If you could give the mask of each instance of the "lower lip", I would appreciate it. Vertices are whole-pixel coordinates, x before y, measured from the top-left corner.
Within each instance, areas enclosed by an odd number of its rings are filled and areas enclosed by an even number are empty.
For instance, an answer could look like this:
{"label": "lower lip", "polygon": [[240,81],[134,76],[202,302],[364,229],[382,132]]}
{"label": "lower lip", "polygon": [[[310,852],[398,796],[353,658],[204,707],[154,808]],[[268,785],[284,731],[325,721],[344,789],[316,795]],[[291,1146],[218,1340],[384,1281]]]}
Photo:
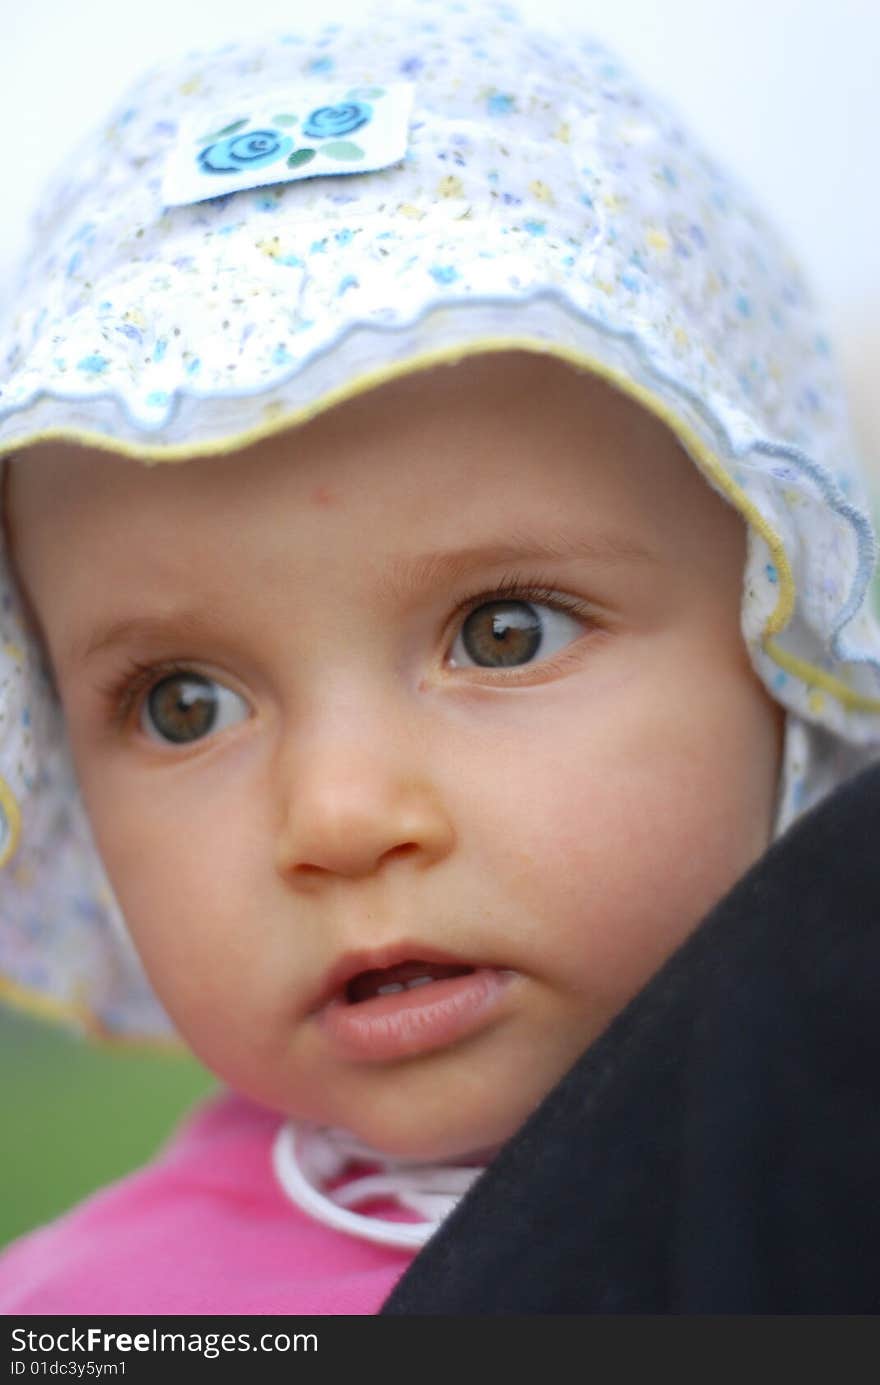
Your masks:
{"label": "lower lip", "polygon": [[333,1048],[342,1057],[355,1061],[378,1062],[404,1058],[444,1047],[474,1032],[490,1021],[515,973],[488,968],[480,968],[466,975],[434,981],[429,984],[352,1004],[336,998],[320,1012],[320,1023]]}

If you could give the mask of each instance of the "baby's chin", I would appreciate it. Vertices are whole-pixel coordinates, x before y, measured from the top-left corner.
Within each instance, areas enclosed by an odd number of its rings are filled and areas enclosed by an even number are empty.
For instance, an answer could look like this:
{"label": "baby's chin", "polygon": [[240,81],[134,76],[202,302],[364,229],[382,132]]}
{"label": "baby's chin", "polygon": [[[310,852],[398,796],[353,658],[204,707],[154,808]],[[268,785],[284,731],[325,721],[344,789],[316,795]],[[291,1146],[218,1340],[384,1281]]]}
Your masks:
{"label": "baby's chin", "polygon": [[357,1136],[359,1141],[377,1154],[388,1159],[427,1165],[439,1164],[484,1167],[491,1163],[500,1152],[506,1142],[472,1149],[466,1148],[459,1150],[457,1146],[445,1143],[441,1144],[419,1143],[416,1148],[410,1141],[383,1141],[380,1147],[363,1137]]}
{"label": "baby's chin", "polygon": [[520,1122],[514,1120],[501,1127],[493,1123],[493,1130],[487,1131],[484,1125],[479,1131],[469,1131],[465,1128],[456,1130],[447,1122],[442,1130],[432,1129],[427,1121],[383,1123],[327,1118],[304,1117],[302,1113],[290,1110],[286,1113],[292,1121],[307,1120],[312,1124],[343,1131],[375,1154],[388,1159],[417,1164],[440,1164],[484,1167],[491,1162],[520,1127]]}
{"label": "baby's chin", "polygon": [[490,1123],[481,1121],[468,1127],[469,1122],[462,1122],[457,1129],[450,1120],[434,1128],[427,1120],[380,1125],[371,1121],[338,1124],[361,1143],[376,1153],[389,1159],[420,1164],[487,1166],[521,1127],[522,1121],[518,1119],[503,1121],[497,1118]]}

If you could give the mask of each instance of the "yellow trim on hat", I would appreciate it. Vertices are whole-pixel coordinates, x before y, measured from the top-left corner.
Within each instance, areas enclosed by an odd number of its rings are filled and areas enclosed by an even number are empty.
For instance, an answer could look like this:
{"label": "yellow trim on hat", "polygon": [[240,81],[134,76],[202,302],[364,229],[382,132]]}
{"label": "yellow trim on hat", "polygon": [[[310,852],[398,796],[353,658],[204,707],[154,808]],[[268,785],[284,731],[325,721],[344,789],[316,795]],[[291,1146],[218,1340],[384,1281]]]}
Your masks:
{"label": "yellow trim on hat", "polygon": [[0,776],[0,808],[5,818],[9,834],[9,838],[0,856],[0,870],[13,858],[19,844],[21,833],[21,815],[18,803],[7,782]]}

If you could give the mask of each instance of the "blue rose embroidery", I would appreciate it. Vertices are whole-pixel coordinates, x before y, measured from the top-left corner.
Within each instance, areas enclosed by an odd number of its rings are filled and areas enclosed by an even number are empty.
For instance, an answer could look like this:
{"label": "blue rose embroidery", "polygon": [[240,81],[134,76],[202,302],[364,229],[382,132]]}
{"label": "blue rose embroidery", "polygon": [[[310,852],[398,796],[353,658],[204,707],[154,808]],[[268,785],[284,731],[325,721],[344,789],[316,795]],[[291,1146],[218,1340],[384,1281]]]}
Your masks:
{"label": "blue rose embroidery", "polygon": [[203,172],[211,174],[247,171],[265,166],[287,155],[294,146],[291,137],[270,129],[259,129],[238,134],[218,141],[201,150],[197,157],[199,166]]}
{"label": "blue rose embroidery", "polygon": [[318,108],[309,115],[303,127],[303,133],[310,138],[319,138],[347,134],[357,129],[369,121],[373,113],[372,107],[364,102],[356,101],[347,101],[334,106],[326,106]]}

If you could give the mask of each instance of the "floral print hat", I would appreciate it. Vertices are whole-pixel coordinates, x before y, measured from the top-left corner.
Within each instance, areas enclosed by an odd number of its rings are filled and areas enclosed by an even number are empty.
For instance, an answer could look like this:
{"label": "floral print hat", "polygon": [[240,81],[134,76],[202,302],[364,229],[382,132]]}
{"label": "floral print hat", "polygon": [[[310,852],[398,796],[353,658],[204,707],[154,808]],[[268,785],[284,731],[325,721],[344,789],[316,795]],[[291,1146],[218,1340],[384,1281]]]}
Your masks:
{"label": "floral print hat", "polygon": [[[67,439],[113,450],[122,464],[174,462],[237,448],[406,372],[494,349],[543,351],[604,378],[669,425],[709,484],[741,512],[750,530],[742,609],[742,631],[757,673],[788,714],[777,831],[875,755],[880,745],[880,634],[869,604],[875,541],[829,346],[797,268],[745,194],[600,44],[581,32],[540,33],[502,0],[389,0],[359,18],[196,54],[148,74],[100,131],[69,157],[38,208],[28,263],[0,338],[0,458],[45,439]],[[4,552],[0,547],[0,984],[10,997],[117,1038],[171,1036],[170,1025],[141,972],[92,842],[70,762],[60,711]]]}

